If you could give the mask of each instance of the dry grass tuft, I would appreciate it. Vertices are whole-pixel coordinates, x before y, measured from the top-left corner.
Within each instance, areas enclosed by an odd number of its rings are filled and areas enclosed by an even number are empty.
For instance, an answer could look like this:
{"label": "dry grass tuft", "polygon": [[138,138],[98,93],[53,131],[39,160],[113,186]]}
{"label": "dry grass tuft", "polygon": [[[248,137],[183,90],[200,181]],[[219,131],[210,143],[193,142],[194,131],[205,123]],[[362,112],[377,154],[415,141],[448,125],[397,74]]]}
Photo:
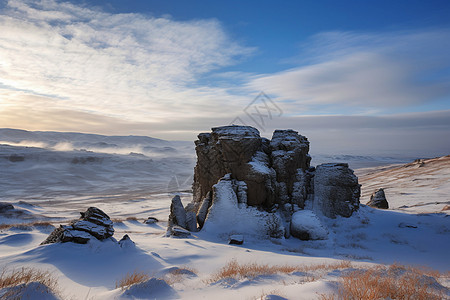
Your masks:
{"label": "dry grass tuft", "polygon": [[[256,277],[264,275],[287,274],[294,272],[308,272],[322,270],[330,270],[350,268],[352,264],[348,261],[342,261],[337,263],[331,264],[302,265],[272,265],[254,263],[240,264],[235,260],[232,260],[223,267],[206,282],[209,283],[213,283],[225,278],[244,279],[253,279]],[[310,276],[312,278],[316,278]]]}
{"label": "dry grass tuft", "polygon": [[121,279],[117,281],[115,287],[124,290],[130,286],[136,284],[144,282],[150,279],[150,277],[147,273],[135,271],[132,272],[134,273],[128,273]]}
{"label": "dry grass tuft", "polygon": [[[58,280],[54,277],[53,277],[49,271],[44,271],[32,268],[23,267],[19,269],[3,269],[0,275],[0,289],[14,287],[24,284],[23,289],[28,284],[33,282],[37,282],[42,284],[46,286],[51,291],[56,295],[60,294],[59,293]],[[13,289],[1,296],[0,299],[20,299],[21,289]]]}
{"label": "dry grass tuft", "polygon": [[435,286],[437,281],[442,275],[437,271],[422,268],[402,266],[403,265],[394,264],[390,266],[378,266],[364,270],[356,270],[346,275],[341,278],[341,285],[338,294],[320,294],[319,298],[323,300],[339,299],[350,300],[401,299],[411,299],[424,300],[443,299],[443,292]]}

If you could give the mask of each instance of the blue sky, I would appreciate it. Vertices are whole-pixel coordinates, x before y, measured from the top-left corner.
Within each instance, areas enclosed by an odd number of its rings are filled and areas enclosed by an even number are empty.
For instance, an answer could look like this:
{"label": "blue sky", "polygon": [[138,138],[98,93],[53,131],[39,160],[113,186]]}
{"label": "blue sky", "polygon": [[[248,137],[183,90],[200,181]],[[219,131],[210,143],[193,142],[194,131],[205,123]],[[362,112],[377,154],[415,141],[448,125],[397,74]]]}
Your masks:
{"label": "blue sky", "polygon": [[[381,153],[429,155],[449,154],[450,145],[450,42],[450,1],[180,1],[26,1],[0,1],[0,126],[33,130],[75,131],[109,134],[138,134],[167,139],[193,140],[198,132],[206,131],[213,126],[241,123],[258,127],[262,134],[269,137],[274,128],[292,128],[309,137],[317,152],[364,153]],[[270,98],[254,98],[262,92]]]}

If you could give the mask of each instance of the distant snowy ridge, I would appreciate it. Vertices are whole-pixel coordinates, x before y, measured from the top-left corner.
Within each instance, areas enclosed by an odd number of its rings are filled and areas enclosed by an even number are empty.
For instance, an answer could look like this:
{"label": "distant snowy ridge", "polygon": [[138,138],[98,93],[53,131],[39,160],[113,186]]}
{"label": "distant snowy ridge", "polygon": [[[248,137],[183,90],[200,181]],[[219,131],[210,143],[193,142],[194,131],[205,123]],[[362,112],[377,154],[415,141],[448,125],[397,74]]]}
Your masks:
{"label": "distant snowy ridge", "polygon": [[36,131],[32,131],[4,128],[0,130],[0,144],[6,144],[14,146],[37,147],[60,151],[84,150],[101,153],[120,154],[124,154],[135,153],[147,155],[165,155],[176,152],[178,150],[183,150],[178,154],[188,155],[193,152],[193,143],[180,141],[170,141],[144,136],[107,136],[103,135],[68,132]]}

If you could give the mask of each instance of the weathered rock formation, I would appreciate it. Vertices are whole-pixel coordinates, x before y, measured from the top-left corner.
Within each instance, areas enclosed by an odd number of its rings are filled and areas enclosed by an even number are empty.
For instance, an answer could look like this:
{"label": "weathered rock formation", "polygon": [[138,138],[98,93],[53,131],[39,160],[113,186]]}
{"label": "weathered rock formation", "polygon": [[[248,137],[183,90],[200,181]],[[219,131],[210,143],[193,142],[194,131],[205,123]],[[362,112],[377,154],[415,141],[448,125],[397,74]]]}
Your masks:
{"label": "weathered rock formation", "polygon": [[[213,228],[234,227],[238,232],[240,220],[250,215],[265,219],[269,236],[290,236],[290,232],[293,228],[296,236],[301,235],[297,230],[300,226],[297,217],[296,226],[291,226],[292,217],[295,212],[308,208],[313,213],[331,218],[339,216],[350,217],[359,207],[360,186],[357,178],[347,164],[324,164],[314,168],[310,168],[309,143],[308,139],[292,130],[275,130],[271,140],[261,138],[257,129],[247,126],[231,126],[212,128],[212,133],[200,133],[196,142],[197,163],[194,170],[193,200],[185,209],[177,197],[172,200],[171,213],[169,220],[169,227],[178,226],[190,231],[197,231],[197,223],[200,230],[209,223],[208,229]],[[191,218],[194,213],[197,218]]]}
{"label": "weathered rock formation", "polygon": [[375,208],[388,209],[389,207],[389,205],[385,196],[384,190],[385,189],[381,188],[379,190],[375,192],[371,195],[370,200],[367,204],[367,205]]}
{"label": "weathered rock formation", "polygon": [[75,221],[68,225],[62,225],[53,231],[42,244],[45,244],[61,242],[73,242],[81,244],[86,244],[90,239],[95,238],[99,240],[103,240],[111,237],[114,233],[113,223],[110,219],[102,210],[94,207],[90,207],[84,212],[80,212],[81,216],[79,220]]}
{"label": "weathered rock formation", "polygon": [[359,208],[360,186],[358,183],[358,179],[354,174],[352,170],[348,168],[348,164],[344,163],[330,163],[319,165],[316,169],[314,177],[314,206],[315,210],[330,218],[334,218],[339,215],[345,217],[349,217]]}

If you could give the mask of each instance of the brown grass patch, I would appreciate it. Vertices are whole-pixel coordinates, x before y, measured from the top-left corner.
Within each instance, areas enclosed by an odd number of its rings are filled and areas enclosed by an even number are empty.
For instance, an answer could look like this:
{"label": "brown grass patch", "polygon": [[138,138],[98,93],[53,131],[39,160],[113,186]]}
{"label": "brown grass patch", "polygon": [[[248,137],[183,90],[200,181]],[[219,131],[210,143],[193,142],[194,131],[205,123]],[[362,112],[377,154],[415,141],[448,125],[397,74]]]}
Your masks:
{"label": "brown grass patch", "polygon": [[144,282],[150,279],[151,278],[148,274],[144,272],[140,272],[136,270],[131,273],[127,273],[123,278],[117,281],[116,282],[115,286],[116,288],[120,288],[123,290],[132,285]]}
{"label": "brown grass patch", "polygon": [[5,230],[15,227],[19,229],[23,229],[26,230],[32,228],[30,227],[43,226],[41,227],[49,226],[54,226],[51,222],[45,221],[35,221],[37,222],[23,223],[5,224],[0,224],[0,230]]}
{"label": "brown grass patch", "polygon": [[442,276],[439,272],[434,270],[415,267],[409,267],[396,264],[389,266],[378,266],[364,270],[357,270],[341,277],[341,285],[337,294],[320,294],[319,298],[323,300],[339,299],[348,300],[352,300],[399,299],[431,300],[443,299],[443,292],[435,287],[435,283]]}
{"label": "brown grass patch", "polygon": [[[32,268],[23,267],[19,269],[3,269],[0,275],[0,289],[19,286],[23,284],[25,289],[25,285],[34,282],[38,282],[48,287],[48,289],[58,296],[59,290],[57,279],[51,275],[50,271],[44,271]],[[14,289],[1,296],[0,299],[20,299],[21,289]]]}
{"label": "brown grass patch", "polygon": [[[303,265],[272,265],[253,263],[240,264],[235,260],[231,260],[207,281],[207,283],[213,283],[225,278],[244,279],[253,279],[256,277],[264,275],[287,274],[294,272],[309,272],[321,270],[330,270],[351,268],[352,264],[348,261],[341,261],[337,263],[327,264]],[[309,279],[313,278],[316,280],[315,276],[308,276]]]}

